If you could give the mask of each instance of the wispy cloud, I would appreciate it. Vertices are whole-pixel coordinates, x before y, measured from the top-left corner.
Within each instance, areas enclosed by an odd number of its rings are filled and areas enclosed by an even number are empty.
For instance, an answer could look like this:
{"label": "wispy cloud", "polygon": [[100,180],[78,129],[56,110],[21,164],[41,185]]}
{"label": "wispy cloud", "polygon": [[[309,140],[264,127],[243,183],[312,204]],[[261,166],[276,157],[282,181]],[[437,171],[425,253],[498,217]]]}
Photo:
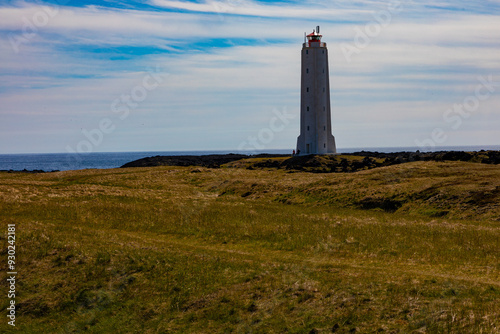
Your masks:
{"label": "wispy cloud", "polygon": [[212,1],[193,2],[189,1],[153,0],[150,2],[155,6],[173,9],[179,9],[194,12],[210,13],[224,15],[234,15],[281,18],[294,18],[323,20],[348,19],[354,19],[357,15],[370,13],[370,10],[361,8],[344,8],[337,6],[333,7],[327,2],[322,3],[317,2],[312,5],[306,2],[288,3],[284,3],[280,2],[271,4],[262,2],[244,0]]}
{"label": "wispy cloud", "polygon": [[[203,142],[203,148],[228,149],[266,125],[273,109],[285,107],[298,114],[300,75],[300,49],[304,31],[320,24],[329,47],[334,128],[342,146],[386,145],[392,141],[412,145],[415,137],[442,121],[442,113],[453,103],[462,101],[475,87],[478,76],[500,73],[499,1],[472,3],[464,1],[419,2],[403,1],[401,9],[375,38],[348,63],[340,47],[341,43],[354,43],[357,34],[376,21],[373,14],[388,9],[388,2],[371,0],[349,1],[264,2],[260,1],[183,1],[153,0],[146,4],[116,5],[95,0],[92,5],[56,6],[56,2],[14,2],[0,7],[0,118],[0,152],[30,151],[35,143],[37,151],[63,151],[67,143],[78,141],[82,128],[92,128],[102,117],[114,117],[109,105],[116,97],[129,92],[151,68],[158,66],[170,76],[117,129],[97,150],[102,151],[136,149],[198,149],[197,144]],[[494,107],[499,101],[497,91],[462,130],[486,136],[481,131],[486,125],[500,121],[500,111]],[[293,147],[298,127],[297,119],[273,142],[273,147]],[[182,147],[169,145],[178,134],[192,131],[196,138]],[[14,52],[11,43],[12,36],[22,36],[27,31],[33,35]],[[28,23],[45,18],[39,13],[51,13],[46,23],[30,31]],[[47,141],[36,141],[39,136],[47,136]],[[491,137],[492,144],[498,144],[498,138]]]}

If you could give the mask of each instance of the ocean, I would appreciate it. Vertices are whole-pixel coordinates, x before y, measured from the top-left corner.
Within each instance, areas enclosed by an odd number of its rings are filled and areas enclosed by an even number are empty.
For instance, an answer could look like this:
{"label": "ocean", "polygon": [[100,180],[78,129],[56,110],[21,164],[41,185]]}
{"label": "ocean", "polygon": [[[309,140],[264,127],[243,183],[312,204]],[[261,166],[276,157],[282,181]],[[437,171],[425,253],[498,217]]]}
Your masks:
{"label": "ocean", "polygon": [[[26,170],[31,171],[36,170],[51,171],[60,170],[58,171],[88,169],[103,169],[118,168],[128,162],[147,157],[157,156],[190,155],[225,154],[233,153],[252,154],[266,153],[275,154],[292,154],[291,150],[279,149],[273,149],[254,152],[220,151],[196,151],[142,152],[105,152],[79,154],[59,153],[37,154],[0,154],[0,170],[10,170],[19,171]],[[386,153],[407,151],[408,152],[415,152],[420,148],[416,147],[387,147],[371,148],[339,148],[338,153],[349,153],[363,151],[381,152]],[[484,146],[452,147],[436,147],[431,151],[469,151],[492,150],[500,150],[500,145],[489,145]]]}

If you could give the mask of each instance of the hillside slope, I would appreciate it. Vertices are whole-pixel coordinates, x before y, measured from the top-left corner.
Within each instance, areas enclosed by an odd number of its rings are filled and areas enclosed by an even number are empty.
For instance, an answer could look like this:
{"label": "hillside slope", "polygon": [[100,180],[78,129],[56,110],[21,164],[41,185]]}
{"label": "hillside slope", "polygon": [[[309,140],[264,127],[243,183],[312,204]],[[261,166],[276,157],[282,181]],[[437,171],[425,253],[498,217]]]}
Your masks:
{"label": "hillside slope", "polygon": [[[179,167],[131,168],[107,170],[87,170],[40,174],[0,173],[0,220],[3,226],[16,223],[19,279],[16,300],[18,319],[16,329],[8,328],[5,321],[0,324],[0,331],[59,333],[249,333],[498,333],[500,326],[500,225],[499,204],[500,170],[499,166],[461,162],[425,162],[421,161],[351,173],[320,174],[271,169]],[[6,238],[2,235],[2,255],[6,256]],[[1,271],[0,280],[5,281],[7,272]],[[5,309],[8,301],[4,298],[0,306]]]}

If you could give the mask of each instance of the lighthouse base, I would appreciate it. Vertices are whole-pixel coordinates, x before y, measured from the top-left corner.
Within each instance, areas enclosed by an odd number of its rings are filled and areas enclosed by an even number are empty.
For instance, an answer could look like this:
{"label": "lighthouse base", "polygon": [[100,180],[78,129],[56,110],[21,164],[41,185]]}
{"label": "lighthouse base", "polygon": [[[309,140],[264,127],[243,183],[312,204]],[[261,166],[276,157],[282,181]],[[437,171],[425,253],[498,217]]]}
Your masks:
{"label": "lighthouse base", "polygon": [[318,140],[308,140],[305,135],[300,135],[297,140],[297,149],[296,151],[297,155],[332,155],[337,154],[336,146],[335,141],[335,137],[330,134],[325,138]]}

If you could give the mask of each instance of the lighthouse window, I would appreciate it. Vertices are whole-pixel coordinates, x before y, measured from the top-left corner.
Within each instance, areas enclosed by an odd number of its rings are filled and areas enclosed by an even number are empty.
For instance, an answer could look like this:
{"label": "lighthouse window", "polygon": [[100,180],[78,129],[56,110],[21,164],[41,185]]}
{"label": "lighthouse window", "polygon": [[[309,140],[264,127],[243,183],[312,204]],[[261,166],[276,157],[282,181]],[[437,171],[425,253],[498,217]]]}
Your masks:
{"label": "lighthouse window", "polygon": [[307,86],[306,91],[309,92],[309,87],[308,88]]}
{"label": "lighthouse window", "polygon": [[307,73],[309,73],[309,69],[307,67],[306,72]]}
{"label": "lighthouse window", "polygon": [[324,54],[325,52],[323,49],[322,53]]}
{"label": "lighthouse window", "polygon": [[308,125],[307,127],[307,131],[309,131],[310,127]]}
{"label": "lighthouse window", "polygon": [[306,50],[306,54],[308,54],[308,50]]}
{"label": "lighthouse window", "polygon": [[326,131],[326,126],[324,126],[324,131]]}
{"label": "lighthouse window", "polygon": [[326,148],[326,143],[324,143],[324,148]]}
{"label": "lighthouse window", "polygon": [[309,111],[309,107],[307,107],[307,111]]}
{"label": "lighthouse window", "polygon": [[323,69],[323,73],[325,73],[325,69]]}
{"label": "lighthouse window", "polygon": [[323,110],[326,111],[326,107],[324,105]]}
{"label": "lighthouse window", "polygon": [[323,88],[323,92],[325,92],[325,88]]}

